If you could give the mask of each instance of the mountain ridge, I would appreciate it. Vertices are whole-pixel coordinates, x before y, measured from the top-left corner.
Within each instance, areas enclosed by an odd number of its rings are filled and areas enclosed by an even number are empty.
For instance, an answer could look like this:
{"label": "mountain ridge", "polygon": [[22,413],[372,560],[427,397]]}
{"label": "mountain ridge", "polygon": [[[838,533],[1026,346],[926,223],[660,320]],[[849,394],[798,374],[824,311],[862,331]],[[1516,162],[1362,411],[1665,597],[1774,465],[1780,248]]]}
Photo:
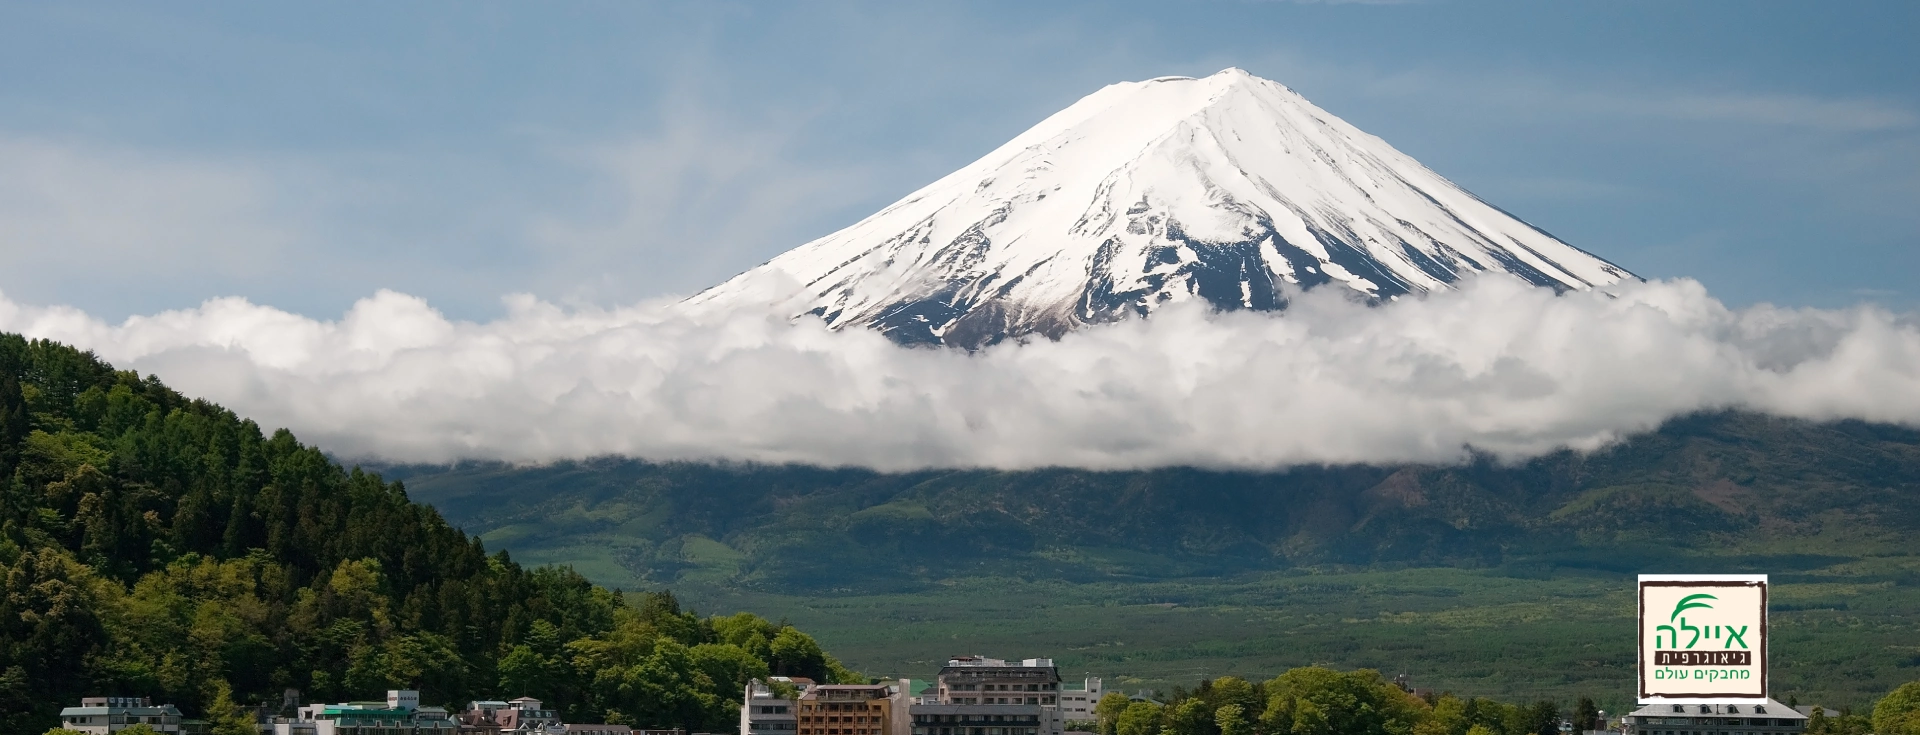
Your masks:
{"label": "mountain ridge", "polygon": [[795,466],[644,462],[610,459],[519,468],[483,465],[392,472],[414,493],[482,537],[546,561],[578,562],[590,575],[677,585],[691,581],[773,590],[910,589],[951,576],[998,574],[1073,580],[1150,579],[1333,565],[1489,566],[1543,564],[1626,572],[1676,565],[1747,568],[1758,558],[1839,557],[1901,553],[1900,537],[1920,531],[1912,500],[1920,495],[1920,432],[1864,422],[1820,423],[1740,413],[1690,415],[1592,454],[1566,451],[1511,466],[1485,458],[1460,466],[1406,465],[1305,467],[1276,472],[1211,471],[1188,468],[1104,472],[1063,469],[1014,471],[946,470],[894,473]]}
{"label": "mountain ridge", "polygon": [[1199,299],[1221,309],[1281,310],[1294,290],[1337,284],[1373,301],[1443,289],[1471,272],[1504,272],[1555,289],[1590,289],[1635,276],[1501,210],[1277,83],[1230,68],[1206,78],[1171,77],[1109,85],[1044,120],[986,155],[843,230],[802,245],[687,300],[689,308],[772,305],[793,315],[813,314],[834,328],[872,326],[901,343],[975,347],[1034,334],[1055,337],[1080,326],[1148,314],[1163,304]]}

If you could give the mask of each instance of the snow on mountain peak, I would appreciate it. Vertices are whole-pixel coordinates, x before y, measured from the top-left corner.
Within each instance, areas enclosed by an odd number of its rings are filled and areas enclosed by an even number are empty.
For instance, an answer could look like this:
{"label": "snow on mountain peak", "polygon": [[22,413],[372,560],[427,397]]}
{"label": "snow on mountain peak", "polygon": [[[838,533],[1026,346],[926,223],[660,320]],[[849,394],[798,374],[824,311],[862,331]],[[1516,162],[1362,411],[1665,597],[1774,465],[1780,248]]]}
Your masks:
{"label": "snow on mountain peak", "polygon": [[1220,309],[1283,309],[1288,290],[1338,284],[1369,300],[1444,289],[1469,273],[1499,271],[1555,289],[1587,289],[1633,277],[1623,269],[1565,243],[1482,200],[1279,84],[1231,67],[1205,78],[1167,77],[1109,85],[1042,121],[992,152],[841,231],[800,246],[688,300],[691,306],[759,302],[824,318],[832,327],[870,326],[903,343],[978,346],[1035,333],[1055,337],[1080,325],[1148,314],[1163,304],[1201,299]]}

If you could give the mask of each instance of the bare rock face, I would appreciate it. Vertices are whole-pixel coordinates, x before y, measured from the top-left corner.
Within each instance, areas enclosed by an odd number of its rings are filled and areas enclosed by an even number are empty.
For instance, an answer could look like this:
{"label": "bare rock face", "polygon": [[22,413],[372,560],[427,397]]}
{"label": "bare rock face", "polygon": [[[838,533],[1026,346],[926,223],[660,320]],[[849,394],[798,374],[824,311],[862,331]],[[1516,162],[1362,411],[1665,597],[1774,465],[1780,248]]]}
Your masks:
{"label": "bare rock face", "polygon": [[816,314],[836,329],[851,325],[878,329],[899,343],[977,347],[1029,335],[1058,336],[1082,325],[1150,314],[1164,304],[1199,299],[1219,309],[1281,310],[1289,290],[1333,285],[1374,301],[1445,288],[1470,272],[1506,272],[1543,287],[1586,290],[1634,276],[1479,199],[1378,139],[1320,109],[1282,85],[1230,68],[1203,79],[1172,77],[1108,86],[1054,115],[977,161],[845,229],[801,246],[688,300],[691,305],[771,304],[797,315]]}

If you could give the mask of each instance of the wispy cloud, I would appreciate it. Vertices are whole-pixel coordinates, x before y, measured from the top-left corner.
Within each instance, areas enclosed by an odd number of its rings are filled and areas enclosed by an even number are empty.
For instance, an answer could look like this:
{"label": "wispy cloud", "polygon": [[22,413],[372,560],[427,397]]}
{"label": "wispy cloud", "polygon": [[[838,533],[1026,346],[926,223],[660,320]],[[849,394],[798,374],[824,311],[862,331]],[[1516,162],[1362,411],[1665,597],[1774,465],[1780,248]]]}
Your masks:
{"label": "wispy cloud", "polygon": [[1727,309],[1691,281],[1636,283],[1609,294],[1553,292],[1490,276],[1456,291],[1370,309],[1321,288],[1281,315],[1170,309],[1140,320],[1085,330],[1060,340],[998,346],[978,353],[901,348],[866,330],[837,331],[754,312],[695,313],[658,303],[613,310],[568,310],[525,297],[513,299],[508,317],[485,323],[450,321],[418,298],[385,291],[362,301],[338,321],[318,321],[230,298],[112,325],[73,309],[31,307],[0,298],[0,329],[74,343],[274,426],[285,425],[341,455],[411,461],[487,458],[526,462],[601,455],[810,463],[898,469],[959,466],[1128,468],[1173,465],[1261,468],[1306,463],[1456,461],[1471,447],[1518,459],[1561,447],[1592,448],[1688,411],[1732,406],[1816,419],[1855,418],[1920,425],[1920,323],[1881,310]]}
{"label": "wispy cloud", "polygon": [[677,104],[658,129],[609,141],[553,147],[549,154],[588,176],[586,201],[531,214],[527,237],[551,275],[544,284],[593,304],[631,297],[636,276],[675,291],[691,291],[722,280],[770,255],[798,244],[794,232],[873,195],[874,172],[858,161],[802,163],[796,156],[797,120],[747,127],[695,104]]}

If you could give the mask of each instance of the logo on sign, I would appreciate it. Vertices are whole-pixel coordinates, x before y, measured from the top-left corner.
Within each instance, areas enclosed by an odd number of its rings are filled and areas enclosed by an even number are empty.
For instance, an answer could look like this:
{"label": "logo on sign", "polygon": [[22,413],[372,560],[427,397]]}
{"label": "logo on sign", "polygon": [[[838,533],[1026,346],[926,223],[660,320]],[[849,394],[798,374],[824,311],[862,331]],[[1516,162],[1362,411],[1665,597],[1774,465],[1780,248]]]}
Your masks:
{"label": "logo on sign", "polygon": [[1765,697],[1765,629],[1766,579],[1759,575],[1704,576],[1690,575],[1642,575],[1640,583],[1640,698],[1644,701],[1667,699],[1748,699]]}

